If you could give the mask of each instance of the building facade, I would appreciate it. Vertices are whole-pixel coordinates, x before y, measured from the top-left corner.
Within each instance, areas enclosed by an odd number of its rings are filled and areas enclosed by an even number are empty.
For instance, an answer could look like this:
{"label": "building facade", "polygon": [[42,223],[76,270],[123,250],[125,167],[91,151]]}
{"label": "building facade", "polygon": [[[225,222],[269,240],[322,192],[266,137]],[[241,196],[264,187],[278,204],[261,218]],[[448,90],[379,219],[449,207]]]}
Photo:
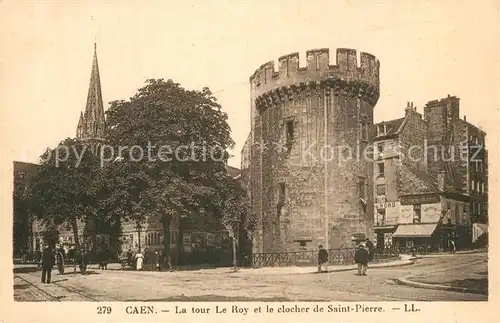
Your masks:
{"label": "building facade", "polygon": [[379,249],[394,246],[405,249],[421,246],[432,249],[449,249],[453,240],[457,248],[465,248],[471,245],[473,223],[487,221],[487,152],[484,145],[485,132],[459,118],[459,98],[449,96],[441,100],[430,101],[424,108],[424,116],[417,112],[412,102],[405,109],[405,117],[376,124],[377,134],[374,144],[374,177],[375,241]]}
{"label": "building facade", "polygon": [[307,51],[307,67],[299,67],[299,54],[295,53],[279,57],[279,68],[275,70],[273,61],[262,65],[250,78],[251,92],[251,132],[244,159],[248,164],[248,184],[253,215],[257,217],[257,228],[253,234],[254,252],[278,252],[316,248],[321,244],[327,248],[345,247],[352,245],[352,237],[371,235],[373,226],[373,204],[372,161],[361,156],[364,151],[371,150],[373,142],[373,109],[379,99],[379,62],[373,55],[361,52],[358,66],[356,51],[352,49],[337,49],[335,58],[337,63],[333,65],[328,48]]}
{"label": "building facade", "polygon": [[13,196],[13,252],[16,257],[32,249],[32,222],[30,218],[28,208],[24,201],[28,186],[32,177],[38,173],[38,165],[24,162],[14,161],[13,166]]}

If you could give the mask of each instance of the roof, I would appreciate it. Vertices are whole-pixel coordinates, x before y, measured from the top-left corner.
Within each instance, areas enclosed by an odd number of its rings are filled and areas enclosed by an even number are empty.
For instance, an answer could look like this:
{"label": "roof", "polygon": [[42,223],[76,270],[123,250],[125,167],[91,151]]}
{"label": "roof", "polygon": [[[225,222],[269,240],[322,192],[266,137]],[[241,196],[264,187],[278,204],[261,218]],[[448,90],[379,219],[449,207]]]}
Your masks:
{"label": "roof", "polygon": [[38,172],[39,165],[37,164],[25,162],[18,161],[14,161],[13,164],[13,169],[14,173],[22,172],[27,173],[34,173]]}
{"label": "roof", "polygon": [[437,223],[431,223],[429,224],[403,224],[399,225],[395,232],[393,233],[392,237],[395,238],[401,237],[400,238],[423,237],[431,237],[437,227]]}
{"label": "roof", "polygon": [[[418,186],[413,185],[411,186],[406,186],[406,185],[402,187],[402,195],[407,195],[427,193],[436,193],[440,192],[439,190],[437,178],[424,171],[411,167],[404,163],[403,162],[402,169],[402,174],[407,174],[415,179],[420,182]],[[412,182],[415,183],[414,179]],[[418,188],[418,191],[415,189]]]}
{"label": "roof", "polygon": [[375,137],[378,139],[380,138],[393,136],[397,134],[399,129],[406,117],[402,117],[402,118],[395,119],[387,121],[385,121],[375,124],[375,126],[384,125],[386,126],[386,133],[382,135]]}
{"label": "roof", "polygon": [[239,169],[228,165],[226,168],[228,173],[232,178],[236,178],[240,176],[241,170]]}

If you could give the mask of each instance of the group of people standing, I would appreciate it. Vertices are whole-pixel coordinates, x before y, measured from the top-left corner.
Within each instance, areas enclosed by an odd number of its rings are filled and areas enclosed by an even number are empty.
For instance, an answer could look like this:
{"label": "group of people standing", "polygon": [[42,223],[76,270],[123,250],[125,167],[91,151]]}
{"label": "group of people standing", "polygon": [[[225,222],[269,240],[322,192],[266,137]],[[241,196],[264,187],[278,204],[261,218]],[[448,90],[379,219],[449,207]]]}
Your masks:
{"label": "group of people standing", "polygon": [[[127,258],[129,265],[134,267],[135,264],[135,269],[139,271],[143,269],[144,262],[146,257],[145,256],[141,251],[140,248],[134,256],[132,252],[130,249],[127,253]],[[161,270],[162,256],[161,252],[158,250],[154,251],[153,260],[155,270],[159,271]]]}
{"label": "group of people standing", "polygon": [[[367,269],[368,267],[368,263],[373,260],[374,256],[375,247],[372,241],[367,238],[365,242],[360,242],[357,246],[354,254],[355,262],[358,268],[358,275],[362,276],[366,276]],[[324,272],[328,272],[328,251],[324,249],[322,245],[319,245],[318,260],[318,273]]]}

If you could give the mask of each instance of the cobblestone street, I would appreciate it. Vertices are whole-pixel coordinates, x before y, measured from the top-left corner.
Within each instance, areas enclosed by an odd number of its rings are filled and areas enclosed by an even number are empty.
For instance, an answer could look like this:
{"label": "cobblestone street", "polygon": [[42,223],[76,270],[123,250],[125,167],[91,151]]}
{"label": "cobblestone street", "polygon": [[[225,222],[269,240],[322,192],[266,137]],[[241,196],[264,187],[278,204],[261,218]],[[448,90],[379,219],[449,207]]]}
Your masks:
{"label": "cobblestone street", "polygon": [[144,272],[111,270],[105,271],[93,270],[87,275],[73,274],[72,270],[62,276],[53,271],[53,283],[49,285],[40,283],[40,272],[22,273],[16,274],[14,289],[15,299],[19,301],[38,301],[42,300],[59,301],[218,301],[228,300],[239,301],[403,301],[407,300],[422,301],[463,301],[467,300],[486,301],[487,295],[423,289],[400,285],[395,282],[396,278],[407,276],[424,278],[428,273],[435,282],[440,273],[444,273],[449,282],[455,275],[457,280],[461,280],[470,273],[468,264],[474,264],[472,269],[483,275],[487,269],[487,253],[420,258],[415,264],[398,267],[368,269],[368,276],[364,277],[357,276],[355,271],[333,272],[322,274],[295,271],[291,268],[255,269],[243,269],[235,273],[229,268],[225,268],[171,272]]}

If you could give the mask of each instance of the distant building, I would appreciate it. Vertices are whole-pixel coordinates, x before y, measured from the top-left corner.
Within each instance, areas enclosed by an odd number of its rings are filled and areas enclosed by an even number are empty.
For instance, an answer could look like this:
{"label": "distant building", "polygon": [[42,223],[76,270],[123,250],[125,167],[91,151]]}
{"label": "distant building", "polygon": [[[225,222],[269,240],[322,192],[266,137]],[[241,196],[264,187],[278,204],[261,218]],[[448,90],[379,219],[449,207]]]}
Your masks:
{"label": "distant building", "polygon": [[32,223],[28,213],[27,207],[23,202],[26,193],[26,189],[30,182],[31,178],[38,173],[38,165],[24,162],[14,161],[13,166],[14,191],[13,220],[13,252],[16,257],[26,252],[31,251],[34,246],[32,246]]}
{"label": "distant building", "polygon": [[[417,246],[428,246],[435,249],[447,249],[452,239],[458,248],[470,246],[472,237],[472,223],[487,219],[487,152],[484,147],[485,134],[476,127],[459,118],[458,99],[454,97],[449,97],[440,101],[431,101],[425,106],[423,118],[409,102],[405,110],[405,117],[376,124],[377,135],[374,144],[374,202],[375,216],[374,227],[376,244],[379,249],[395,245],[400,248],[411,248]],[[479,162],[473,163],[471,158],[476,148],[471,146],[477,142],[480,146]]]}

